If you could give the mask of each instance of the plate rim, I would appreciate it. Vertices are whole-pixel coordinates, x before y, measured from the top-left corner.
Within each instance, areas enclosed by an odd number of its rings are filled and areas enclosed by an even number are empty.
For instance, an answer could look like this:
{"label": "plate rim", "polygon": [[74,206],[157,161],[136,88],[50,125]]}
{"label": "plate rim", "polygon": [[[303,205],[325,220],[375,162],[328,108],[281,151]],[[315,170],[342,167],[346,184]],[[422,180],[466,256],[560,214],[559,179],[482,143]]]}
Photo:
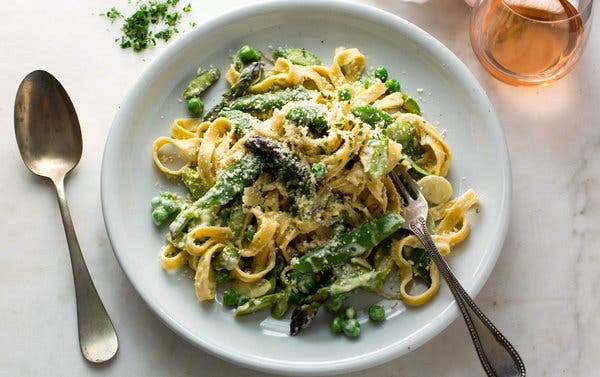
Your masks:
{"label": "plate rim", "polygon": [[504,161],[500,162],[502,181],[499,218],[502,220],[496,230],[488,258],[484,259],[468,293],[473,297],[479,293],[492,271],[500,254],[508,229],[512,184],[510,160],[503,130],[495,111],[483,88],[466,66],[453,52],[431,35],[412,23],[398,16],[369,5],[338,0],[305,0],[301,3],[280,1],[275,0],[248,4],[218,14],[183,35],[169,45],[151,61],[128,89],[114,118],[107,136],[103,153],[101,171],[101,198],[103,219],[113,253],[128,280],[146,304],[165,325],[191,344],[215,356],[238,365],[265,372],[293,375],[329,375],[366,369],[389,361],[412,351],[439,334],[458,317],[458,309],[454,300],[435,316],[428,330],[419,337],[412,335],[415,339],[408,349],[403,345],[394,344],[380,349],[376,352],[351,359],[311,363],[303,362],[280,361],[272,359],[265,360],[231,353],[215,344],[204,342],[168,314],[152,297],[151,293],[138,286],[126,269],[111,235],[114,231],[109,221],[108,188],[111,176],[107,168],[111,161],[111,153],[117,134],[126,130],[124,126],[119,127],[119,121],[134,100],[134,95],[144,88],[146,78],[152,77],[155,70],[176,51],[190,40],[197,38],[206,30],[221,26],[229,21],[245,16],[277,11],[286,12],[299,8],[304,10],[311,8],[329,12],[341,12],[349,13],[368,21],[395,25],[395,33],[399,28],[411,39],[422,44],[423,48],[433,54],[443,56],[445,64],[454,71],[454,77],[461,77],[458,81],[474,91],[482,105],[489,109],[484,123],[498,144]]}

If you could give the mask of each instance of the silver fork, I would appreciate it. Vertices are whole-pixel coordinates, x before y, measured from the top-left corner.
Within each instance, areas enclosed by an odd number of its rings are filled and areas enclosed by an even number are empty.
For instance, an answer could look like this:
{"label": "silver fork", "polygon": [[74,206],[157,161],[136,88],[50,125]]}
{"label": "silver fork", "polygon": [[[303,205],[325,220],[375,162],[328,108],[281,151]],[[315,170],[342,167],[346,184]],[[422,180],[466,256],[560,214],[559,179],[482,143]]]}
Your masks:
{"label": "silver fork", "polygon": [[[400,178],[394,171],[390,172],[390,176],[404,200],[402,214],[406,221],[403,227],[411,232],[419,239],[445,279],[456,301],[464,319],[483,368],[489,377],[526,377],[526,372],[524,363],[516,350],[484,314],[458,281],[448,265],[437,249],[427,229],[426,222],[428,211],[428,205],[416,182],[403,168],[399,167]],[[414,193],[412,196],[409,190]]]}

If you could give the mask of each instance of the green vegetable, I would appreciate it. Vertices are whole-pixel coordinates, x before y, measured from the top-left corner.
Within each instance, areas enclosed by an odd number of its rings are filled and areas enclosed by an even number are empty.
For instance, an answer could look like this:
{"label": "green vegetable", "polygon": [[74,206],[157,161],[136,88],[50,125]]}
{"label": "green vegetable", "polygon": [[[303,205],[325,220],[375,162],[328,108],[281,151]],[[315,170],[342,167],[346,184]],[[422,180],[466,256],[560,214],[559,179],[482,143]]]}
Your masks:
{"label": "green vegetable", "polygon": [[329,128],[326,118],[326,112],[319,108],[312,106],[299,106],[291,109],[286,115],[286,119],[295,123],[299,126],[303,126],[308,128],[317,133],[326,133]]}
{"label": "green vegetable", "polygon": [[421,115],[421,111],[419,106],[417,102],[411,97],[407,94],[403,92],[402,97],[404,101],[402,108],[406,111],[417,115]]}
{"label": "green vegetable", "polygon": [[243,204],[240,195],[231,203],[229,214],[229,218],[227,220],[227,226],[232,230],[233,234],[233,240],[236,241],[241,240],[244,222]]}
{"label": "green vegetable", "polygon": [[290,102],[310,99],[315,93],[315,91],[310,91],[303,88],[296,88],[292,89],[286,89],[282,91],[272,92],[245,96],[237,99],[230,104],[229,109],[238,110],[255,114],[262,114],[274,109],[278,109]]}
{"label": "green vegetable", "polygon": [[308,294],[312,293],[317,287],[317,282],[313,276],[312,274],[303,274],[298,277],[298,279],[297,283],[298,289],[301,293]]}
{"label": "green vegetable", "polygon": [[342,329],[345,335],[349,337],[357,337],[360,335],[360,331],[361,329],[360,324],[357,319],[352,318],[351,318],[344,320],[342,323]]}
{"label": "green vegetable", "polygon": [[204,103],[198,98],[191,98],[188,102],[187,108],[188,107],[189,114],[193,117],[200,117],[204,109]]}
{"label": "green vegetable", "polygon": [[376,78],[372,77],[366,77],[363,83],[364,88],[367,89],[378,82],[380,82],[380,80]]}
{"label": "green vegetable", "polygon": [[188,85],[182,93],[182,98],[189,100],[195,97],[199,96],[215,83],[217,82],[220,77],[220,69],[212,67],[209,69],[200,71],[194,79],[190,81]]}
{"label": "green vegetable", "polygon": [[229,280],[230,278],[230,271],[226,270],[218,270],[216,274],[216,279],[217,283],[223,283]]}
{"label": "green vegetable", "polygon": [[192,7],[191,3],[187,3],[189,4],[185,6],[182,10],[187,13],[191,11]]}
{"label": "green vegetable", "polygon": [[383,321],[385,318],[385,311],[383,307],[379,305],[371,305],[368,310],[369,317],[372,321],[379,322]]}
{"label": "green vegetable", "polygon": [[206,194],[195,203],[200,208],[208,208],[219,205],[223,205],[229,202],[237,195],[242,192],[244,188],[254,182],[263,169],[263,165],[262,160],[256,155],[251,153],[245,155],[239,160],[230,166],[217,180],[214,186],[209,189]]}
{"label": "green vegetable", "polygon": [[197,171],[195,168],[187,167],[182,170],[181,179],[193,199],[196,200],[203,196],[206,192],[208,190],[197,176]]}
{"label": "green vegetable", "polygon": [[270,294],[259,297],[254,298],[250,298],[247,302],[237,307],[234,312],[234,316],[238,316],[250,314],[272,305],[276,303],[280,300],[286,297],[285,292],[280,292],[278,293]]}
{"label": "green vegetable", "polygon": [[370,270],[339,278],[334,282],[327,286],[319,288],[316,293],[306,298],[305,297],[305,302],[322,302],[332,297],[336,297],[353,291],[359,288],[362,288],[371,291],[377,291],[381,289],[391,270],[390,268],[385,270],[379,271]]}
{"label": "green vegetable", "polygon": [[243,64],[247,64],[261,60],[261,54],[251,46],[249,45],[245,45],[241,47],[237,53],[237,55]]}
{"label": "green vegetable", "polygon": [[257,231],[257,227],[253,225],[248,227],[244,235],[244,238],[249,242],[251,242],[255,235]]}
{"label": "green vegetable", "polygon": [[253,62],[246,67],[241,71],[237,81],[228,91],[224,93],[220,102],[216,105],[205,115],[204,120],[207,121],[213,121],[223,109],[227,107],[233,100],[244,95],[250,86],[258,81],[262,77],[264,63],[259,62]]}
{"label": "green vegetable", "polygon": [[230,271],[237,267],[239,262],[239,251],[235,246],[228,245],[214,258],[212,263],[215,270],[220,271],[224,270]]}
{"label": "green vegetable", "polygon": [[359,118],[363,122],[368,124],[374,127],[385,128],[391,124],[394,123],[394,119],[386,112],[382,110],[371,105],[365,104],[367,105],[360,105],[354,106],[350,109],[353,115]]}
{"label": "green vegetable", "polygon": [[291,291],[288,287],[280,293],[284,293],[281,298],[276,301],[271,308],[271,316],[276,319],[282,318],[288,310],[289,306]]}
{"label": "green vegetable", "polygon": [[341,101],[348,101],[351,99],[352,95],[349,89],[347,88],[342,88],[338,90],[338,100]]}
{"label": "green vegetable", "polygon": [[321,65],[322,63],[319,57],[315,54],[305,49],[296,48],[292,48],[285,46],[287,47],[279,47],[274,49],[272,53],[273,58],[277,58],[281,57],[289,60],[293,63],[299,65],[307,66],[314,65]]}
{"label": "green vegetable", "polygon": [[309,252],[301,257],[292,260],[291,264],[293,268],[301,272],[307,273],[311,273],[327,270],[348,262],[351,258],[363,254],[365,251],[374,247],[399,229],[405,221],[399,214],[393,213],[389,213],[377,218],[366,222],[341,236],[337,239]]}
{"label": "green vegetable", "polygon": [[232,306],[236,306],[238,303],[238,296],[236,292],[232,289],[228,289],[223,292],[223,301],[225,305]]}
{"label": "green vegetable", "polygon": [[420,277],[429,287],[432,283],[431,276],[429,271],[430,261],[430,257],[424,249],[418,248],[413,248],[406,246],[403,251],[403,254],[406,260],[411,264],[412,270],[414,275]]}
{"label": "green vegetable", "polygon": [[292,336],[297,335],[300,331],[308,326],[312,320],[316,315],[319,308],[321,304],[320,302],[313,302],[311,303],[305,304],[296,307],[292,315],[290,326],[290,335]]}
{"label": "green vegetable", "polygon": [[343,324],[344,318],[340,316],[336,316],[331,320],[330,324],[330,328],[332,332],[338,334],[338,333],[342,333],[343,329]]}
{"label": "green vegetable", "polygon": [[400,92],[401,89],[400,84],[396,79],[389,79],[385,81],[385,85],[387,88],[387,90],[389,93]]}
{"label": "green vegetable", "polygon": [[417,136],[415,128],[409,123],[405,121],[396,121],[387,128],[387,136],[392,140],[402,145],[402,153],[416,160],[420,159],[423,153],[422,147]]}
{"label": "green vegetable", "polygon": [[218,117],[224,117],[230,120],[233,124],[235,130],[238,135],[242,136],[252,131],[254,127],[253,128],[253,123],[259,121],[249,114],[243,112],[238,110],[227,110],[219,113]]}
{"label": "green vegetable", "polygon": [[370,155],[369,162],[369,168],[368,173],[371,179],[375,180],[379,179],[383,176],[388,165],[388,139],[386,129],[377,128],[372,132],[367,144],[367,149]]}
{"label": "green vegetable", "polygon": [[299,156],[293,152],[284,144],[276,140],[270,138],[258,136],[254,136],[245,141],[245,146],[252,150],[263,158],[269,164],[274,167],[279,175],[289,184],[294,185],[299,187],[303,195],[312,195],[315,190],[315,183],[309,165],[301,160]]}
{"label": "green vegetable", "polygon": [[311,166],[311,171],[316,178],[321,178],[327,173],[327,169],[326,165],[322,162],[318,162],[320,163],[316,163]]}
{"label": "green vegetable", "polygon": [[329,297],[324,303],[326,307],[330,312],[334,313],[338,312],[341,308],[345,300],[349,298],[352,294],[353,293],[351,290],[350,292],[346,292],[335,296]]}
{"label": "green vegetable", "polygon": [[161,225],[171,216],[181,211],[186,208],[189,204],[184,202],[180,200],[177,194],[169,192],[163,192],[157,197],[152,198],[151,203],[153,209],[152,214],[153,219],[156,225]]}
{"label": "green vegetable", "polygon": [[374,76],[383,82],[387,82],[386,81],[388,78],[388,73],[386,68],[384,67],[377,67],[374,72]]}
{"label": "green vegetable", "polygon": [[246,154],[239,160],[230,166],[217,180],[214,186],[209,189],[205,194],[188,208],[180,212],[178,216],[170,226],[171,236],[173,239],[184,229],[191,219],[196,218],[201,214],[201,210],[227,204],[245,188],[254,182],[263,169],[263,164],[261,159],[255,154]]}
{"label": "green vegetable", "polygon": [[346,318],[351,319],[355,318],[356,316],[356,311],[354,308],[350,307],[348,307],[344,312]]}
{"label": "green vegetable", "polygon": [[277,281],[279,277],[281,271],[283,267],[283,259],[280,255],[276,257],[276,262],[274,268],[268,273],[267,278],[269,282],[271,287],[267,293],[272,293],[276,290],[277,286]]}

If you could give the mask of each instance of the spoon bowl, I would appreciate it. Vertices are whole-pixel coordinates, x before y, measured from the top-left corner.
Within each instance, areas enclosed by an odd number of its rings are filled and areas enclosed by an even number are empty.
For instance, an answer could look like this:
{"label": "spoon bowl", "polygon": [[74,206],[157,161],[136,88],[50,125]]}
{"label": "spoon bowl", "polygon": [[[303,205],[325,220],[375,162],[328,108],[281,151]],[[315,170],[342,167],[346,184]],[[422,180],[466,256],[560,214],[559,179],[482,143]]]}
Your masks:
{"label": "spoon bowl", "polygon": [[64,181],[65,175],[76,166],[82,155],[82,142],[80,126],[73,104],[62,85],[48,72],[38,70],[27,75],[19,86],[15,102],[14,123],[17,142],[24,163],[34,174],[50,178],[54,184],[56,191],[70,254],[76,295],[79,341],[82,354],[90,362],[99,363],[109,360],[116,354],[118,347],[118,340],[112,323],[100,299],[89,274],[78,243],[65,196]]}
{"label": "spoon bowl", "polygon": [[19,87],[15,105],[15,130],[18,146],[24,162],[31,171],[38,175],[52,178],[64,175],[74,168],[80,160],[82,153],[82,138],[78,119],[73,105],[63,86],[51,75],[45,71],[37,70],[27,75]]}

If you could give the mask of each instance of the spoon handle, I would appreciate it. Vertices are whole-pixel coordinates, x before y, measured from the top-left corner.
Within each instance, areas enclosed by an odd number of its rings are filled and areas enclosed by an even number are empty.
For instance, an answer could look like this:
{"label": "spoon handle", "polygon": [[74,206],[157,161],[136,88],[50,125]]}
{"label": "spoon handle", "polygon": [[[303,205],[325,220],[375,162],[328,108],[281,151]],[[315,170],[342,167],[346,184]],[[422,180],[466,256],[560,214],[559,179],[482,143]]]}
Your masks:
{"label": "spoon handle", "polygon": [[92,281],[81,252],[66,199],[64,185],[64,176],[59,179],[53,179],[55,187],[70,254],[76,297],[79,341],[82,354],[90,362],[99,363],[109,360],[116,354],[118,347],[118,340],[115,330]]}

